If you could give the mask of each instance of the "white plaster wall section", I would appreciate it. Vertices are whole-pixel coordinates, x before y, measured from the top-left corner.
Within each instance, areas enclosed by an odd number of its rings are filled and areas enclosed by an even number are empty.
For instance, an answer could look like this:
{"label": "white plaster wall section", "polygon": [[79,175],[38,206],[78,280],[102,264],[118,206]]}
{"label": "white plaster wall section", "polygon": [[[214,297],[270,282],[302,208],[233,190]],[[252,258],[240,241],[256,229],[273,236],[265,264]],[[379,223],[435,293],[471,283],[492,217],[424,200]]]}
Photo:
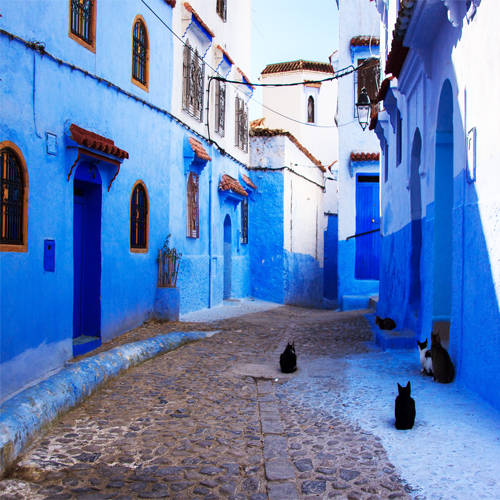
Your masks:
{"label": "white plaster wall section", "polygon": [[[45,378],[57,371],[64,366],[65,362],[73,358],[73,346],[72,339],[66,339],[61,341],[47,344],[45,341],[35,348],[28,349],[10,360],[6,362],[2,363],[0,383],[0,403],[5,399],[9,398],[18,392],[39,381],[35,376],[43,372]],[[33,369],[33,366],[37,366],[36,373]],[[57,358],[53,355],[57,352]],[[22,387],[18,384],[22,381]]]}

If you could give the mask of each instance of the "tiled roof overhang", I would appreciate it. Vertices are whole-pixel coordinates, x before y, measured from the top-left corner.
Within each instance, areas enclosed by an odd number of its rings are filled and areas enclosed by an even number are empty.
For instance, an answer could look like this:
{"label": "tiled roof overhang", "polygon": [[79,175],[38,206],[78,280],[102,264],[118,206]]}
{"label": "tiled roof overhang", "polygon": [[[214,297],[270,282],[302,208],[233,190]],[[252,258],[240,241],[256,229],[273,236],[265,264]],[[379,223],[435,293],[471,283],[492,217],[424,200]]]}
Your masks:
{"label": "tiled roof overhang", "polygon": [[304,86],[307,87],[316,88],[320,88],[322,84],[320,83],[322,82],[307,81],[307,79],[304,83]]}
{"label": "tiled roof overhang", "polygon": [[386,78],[385,78],[382,83],[376,97],[378,103],[384,100],[388,91],[390,87],[390,82],[396,77],[394,76],[390,76]]}
{"label": "tiled roof overhang", "polygon": [[118,158],[125,159],[129,158],[128,152],[119,148],[114,145],[114,141],[84,129],[74,124],[71,124],[70,129],[71,139],[75,141],[78,144],[89,148],[109,154]]}
{"label": "tiled roof overhang", "polygon": [[206,25],[197,13],[193,8],[188,2],[184,2],[184,6],[192,15],[195,19],[202,27],[212,38],[216,36],[215,35],[213,31]]}
{"label": "tiled roof overhang", "polygon": [[351,39],[350,45],[353,46],[378,46],[380,45],[380,41],[379,37],[365,36],[356,36]]}
{"label": "tiled roof overhang", "polygon": [[218,49],[222,52],[229,62],[230,64],[234,65],[234,62],[227,52],[219,45],[217,45],[217,49]]}
{"label": "tiled roof overhang", "polygon": [[299,150],[315,164],[321,171],[326,172],[326,168],[321,164],[321,162],[314,157],[291,133],[282,129],[274,129],[262,128],[251,128],[250,132],[250,136],[262,137],[285,136],[289,138],[291,142],[295,144]]}
{"label": "tiled roof overhang", "polygon": [[192,137],[189,138],[189,143],[191,146],[196,157],[202,160],[209,161],[211,161],[211,158],[206,151],[200,141],[199,141]]}
{"label": "tiled roof overhang", "polygon": [[298,60],[296,61],[279,63],[267,65],[265,69],[261,73],[262,75],[279,73],[297,71],[310,71],[326,73],[333,74],[334,72],[333,67],[328,63],[316,62],[310,61]]}
{"label": "tiled roof overhang", "polygon": [[364,162],[379,161],[380,157],[380,153],[352,152],[350,156],[350,160],[352,161],[359,162]]}
{"label": "tiled roof overhang", "polygon": [[176,0],[165,0],[165,2],[173,8],[176,6]]}
{"label": "tiled roof overhang", "polygon": [[255,190],[257,189],[257,186],[254,184],[253,183],[249,177],[243,174],[242,173],[242,178],[246,185]]}
{"label": "tiled roof overhang", "polygon": [[237,71],[239,72],[242,77],[243,81],[244,84],[253,89],[255,89],[256,88],[252,85],[251,85],[250,81],[239,67],[237,67]]}
{"label": "tiled roof overhang", "polygon": [[226,174],[223,174],[220,181],[218,186],[221,191],[232,191],[242,196],[248,196],[248,194],[239,181]]}

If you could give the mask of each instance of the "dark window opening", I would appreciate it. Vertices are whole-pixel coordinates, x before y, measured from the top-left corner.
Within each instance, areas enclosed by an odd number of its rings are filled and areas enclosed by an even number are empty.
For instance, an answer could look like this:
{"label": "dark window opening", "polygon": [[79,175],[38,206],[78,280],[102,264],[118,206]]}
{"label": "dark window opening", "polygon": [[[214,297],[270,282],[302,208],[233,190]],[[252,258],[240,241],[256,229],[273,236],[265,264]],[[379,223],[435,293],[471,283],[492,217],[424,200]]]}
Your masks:
{"label": "dark window opening", "polygon": [[92,0],[71,0],[71,32],[78,37],[87,43],[92,45]]}
{"label": "dark window opening", "polygon": [[378,183],[379,181],[379,176],[377,175],[359,175],[357,180],[359,184],[360,183]]}
{"label": "dark window opening", "polygon": [[315,111],[314,98],[311,96],[309,96],[308,101],[308,115],[307,122],[310,123],[315,123]]}
{"label": "dark window opening", "polygon": [[0,229],[1,243],[6,244],[23,245],[23,215],[24,189],[21,166],[16,156],[11,152],[7,150],[0,151],[1,177],[1,225]]}
{"label": "dark window opening", "polygon": [[135,188],[132,195],[131,206],[131,223],[130,240],[131,248],[147,248],[147,201],[145,191],[143,186],[139,184]]}
{"label": "dark window opening", "polygon": [[188,40],[184,48],[183,75],[183,109],[201,122],[203,118],[204,75],[204,61],[199,57],[197,49],[193,51]]}
{"label": "dark window opening", "polygon": [[248,244],[248,199],[246,196],[242,201],[241,208],[241,212],[242,218],[241,222],[242,230],[242,243],[244,244]]}
{"label": "dark window opening", "polygon": [[216,132],[221,136],[224,137],[225,133],[225,114],[226,92],[225,82],[218,81],[217,79],[216,84],[215,112],[215,121],[216,119],[215,128]]}
{"label": "dark window opening", "polygon": [[217,0],[216,9],[217,14],[225,21],[227,20],[227,0]]}
{"label": "dark window opening", "polygon": [[397,139],[397,161],[396,165],[398,166],[401,164],[402,160],[402,120],[400,112],[398,108],[397,112],[396,123],[397,131],[396,129],[397,136],[396,141]]}
{"label": "dark window opening", "polygon": [[[380,67],[378,60],[375,60],[370,62],[364,67],[357,72],[358,83],[357,88],[357,101],[358,103],[362,88],[366,88],[369,97],[372,105],[377,103],[377,94],[379,89]],[[366,59],[358,59],[358,65],[361,65]]]}
{"label": "dark window opening", "polygon": [[243,98],[236,96],[235,107],[236,112],[235,115],[235,145],[240,149],[247,153],[248,149],[248,107],[245,103]]}
{"label": "dark window opening", "polygon": [[146,86],[147,82],[146,68],[147,62],[147,41],[145,28],[142,22],[139,20],[134,24],[133,37],[132,71],[133,78],[141,83]]}
{"label": "dark window opening", "polygon": [[195,172],[190,172],[187,185],[187,236],[191,238],[199,238],[199,177]]}

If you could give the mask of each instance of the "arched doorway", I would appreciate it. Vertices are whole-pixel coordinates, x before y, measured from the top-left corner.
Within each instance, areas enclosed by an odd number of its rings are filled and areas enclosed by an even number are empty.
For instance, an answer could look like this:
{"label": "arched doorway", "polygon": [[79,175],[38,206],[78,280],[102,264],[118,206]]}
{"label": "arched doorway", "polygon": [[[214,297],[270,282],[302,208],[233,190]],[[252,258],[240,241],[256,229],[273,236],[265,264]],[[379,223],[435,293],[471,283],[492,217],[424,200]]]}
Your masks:
{"label": "arched doorway", "polygon": [[433,323],[435,330],[440,331],[442,339],[448,337],[451,313],[452,279],[452,220],[453,198],[453,91],[450,81],[446,80],[443,85],[440,97],[437,120],[435,155],[434,221],[434,244],[433,255],[434,259],[433,278]]}
{"label": "arched doorway", "polygon": [[409,303],[410,311],[415,312],[420,309],[421,295],[420,265],[421,261],[422,235],[422,206],[420,176],[419,168],[421,161],[421,150],[422,144],[421,135],[418,127],[414,134],[411,153],[410,166],[410,193],[411,215],[411,244],[410,267],[410,280]]}
{"label": "arched doorway", "polygon": [[73,353],[75,357],[98,347],[101,342],[101,221],[102,199],[102,185],[100,173],[96,165],[88,162],[82,162],[78,167],[75,174],[74,183],[73,253],[74,259],[74,296],[73,319]]}
{"label": "arched doorway", "polygon": [[232,263],[232,254],[231,231],[231,220],[229,214],[225,216],[224,225],[224,284],[223,299],[227,299],[231,298],[231,285]]}

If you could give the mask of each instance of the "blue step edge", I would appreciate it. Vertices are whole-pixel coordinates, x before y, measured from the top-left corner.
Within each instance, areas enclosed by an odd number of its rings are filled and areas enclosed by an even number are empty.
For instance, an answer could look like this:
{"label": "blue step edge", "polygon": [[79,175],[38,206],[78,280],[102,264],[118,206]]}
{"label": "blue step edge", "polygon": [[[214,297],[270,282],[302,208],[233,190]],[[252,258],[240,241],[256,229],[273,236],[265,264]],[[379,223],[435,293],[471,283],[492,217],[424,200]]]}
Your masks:
{"label": "blue step edge", "polygon": [[375,342],[382,350],[397,349],[413,349],[417,348],[416,336],[411,330],[381,330],[376,323],[376,313],[365,315],[370,324],[373,333]]}
{"label": "blue step edge", "polygon": [[95,337],[82,336],[74,339],[73,342],[73,358],[87,353],[91,351],[96,349],[101,346],[101,338]]}

